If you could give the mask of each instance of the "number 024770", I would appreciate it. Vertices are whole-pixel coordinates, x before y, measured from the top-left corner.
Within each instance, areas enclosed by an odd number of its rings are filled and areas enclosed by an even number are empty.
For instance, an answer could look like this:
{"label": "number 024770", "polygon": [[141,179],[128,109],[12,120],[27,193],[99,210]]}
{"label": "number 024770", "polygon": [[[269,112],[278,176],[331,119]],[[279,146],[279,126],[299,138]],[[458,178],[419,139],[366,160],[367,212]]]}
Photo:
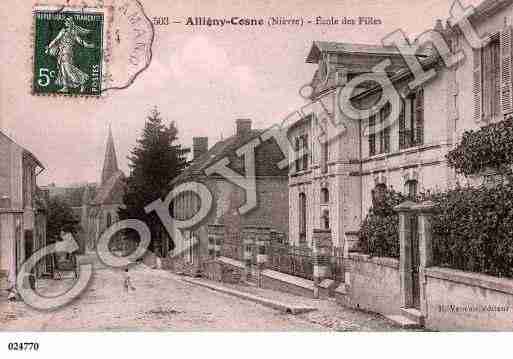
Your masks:
{"label": "number 024770", "polygon": [[39,349],[39,343],[35,342],[10,342],[8,345],[8,350],[11,351],[38,351]]}

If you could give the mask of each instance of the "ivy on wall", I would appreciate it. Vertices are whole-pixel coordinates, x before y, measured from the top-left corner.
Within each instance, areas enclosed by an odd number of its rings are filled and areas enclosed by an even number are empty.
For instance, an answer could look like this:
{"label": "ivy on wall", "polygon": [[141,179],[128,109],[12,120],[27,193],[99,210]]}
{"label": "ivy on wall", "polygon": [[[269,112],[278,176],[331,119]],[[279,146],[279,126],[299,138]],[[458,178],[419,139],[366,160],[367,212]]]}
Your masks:
{"label": "ivy on wall", "polygon": [[458,146],[447,154],[448,165],[456,170],[456,172],[467,176],[472,175],[476,175],[489,168],[503,171],[513,164],[513,118],[488,125],[476,131],[472,130],[465,131],[461,141]]}

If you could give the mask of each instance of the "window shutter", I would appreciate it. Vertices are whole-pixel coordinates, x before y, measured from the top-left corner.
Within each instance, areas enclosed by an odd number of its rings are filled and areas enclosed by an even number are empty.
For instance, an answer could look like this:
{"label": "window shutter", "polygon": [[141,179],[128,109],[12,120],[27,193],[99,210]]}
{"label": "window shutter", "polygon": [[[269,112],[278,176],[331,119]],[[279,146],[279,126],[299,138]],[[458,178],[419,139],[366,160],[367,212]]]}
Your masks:
{"label": "window shutter", "polygon": [[403,99],[401,102],[401,110],[399,116],[399,148],[401,149],[405,148],[405,133],[406,129],[405,116],[405,103]]}
{"label": "window shutter", "polygon": [[474,49],[473,52],[473,103],[474,108],[473,115],[475,122],[480,122],[482,115],[482,80],[481,57],[481,49]]}
{"label": "window shutter", "polygon": [[502,110],[503,114],[507,114],[513,112],[512,87],[512,31],[511,26],[506,26],[503,30],[500,35],[501,70],[501,98]]}
{"label": "window shutter", "polygon": [[298,157],[299,152],[300,148],[300,139],[301,138],[297,137],[295,139],[295,162],[296,172],[298,172],[301,170],[300,165],[300,161]]}
{"label": "window shutter", "polygon": [[308,134],[305,134],[303,138],[303,148],[304,152],[303,159],[303,169],[306,170],[308,169],[309,165],[308,160],[309,162],[309,157],[308,148],[309,150]]}
{"label": "window shutter", "polygon": [[419,89],[416,95],[416,99],[415,103],[416,107],[415,112],[415,119],[416,131],[415,135],[416,139],[415,144],[418,145],[422,145],[424,142],[424,94],[423,89]]}
{"label": "window shutter", "polygon": [[376,153],[376,144],[375,137],[376,139],[375,132],[375,115],[374,115],[369,118],[369,156],[374,156]]}

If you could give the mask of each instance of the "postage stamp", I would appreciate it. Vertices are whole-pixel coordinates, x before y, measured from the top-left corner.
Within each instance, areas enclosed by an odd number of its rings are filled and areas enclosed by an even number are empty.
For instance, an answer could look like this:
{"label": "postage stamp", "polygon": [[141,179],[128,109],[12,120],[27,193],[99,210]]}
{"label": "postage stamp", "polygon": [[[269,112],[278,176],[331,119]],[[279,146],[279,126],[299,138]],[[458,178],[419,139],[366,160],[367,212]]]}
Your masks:
{"label": "postage stamp", "polygon": [[89,9],[85,8],[76,9],[66,8],[59,10],[53,10],[46,8],[36,8],[33,12],[35,27],[34,32],[34,47],[33,94],[51,94],[97,96],[101,95],[102,79],[102,73],[104,50],[103,40],[104,32],[104,15],[101,9],[94,8]]}

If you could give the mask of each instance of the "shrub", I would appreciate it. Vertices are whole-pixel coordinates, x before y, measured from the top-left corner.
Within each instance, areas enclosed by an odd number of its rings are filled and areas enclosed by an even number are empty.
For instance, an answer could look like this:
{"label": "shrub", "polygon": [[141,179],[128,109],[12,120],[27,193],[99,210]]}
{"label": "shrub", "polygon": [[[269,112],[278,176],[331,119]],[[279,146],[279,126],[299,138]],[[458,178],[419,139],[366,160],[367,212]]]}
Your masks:
{"label": "shrub", "polygon": [[481,187],[477,188],[457,188],[444,193],[434,194],[431,199],[436,203],[437,209],[432,221],[433,239],[433,255],[436,264],[440,266],[472,272],[477,272],[500,277],[513,277],[513,185],[505,184],[492,188]]}
{"label": "shrub", "polygon": [[372,205],[361,227],[359,234],[359,250],[364,253],[374,256],[385,257],[399,258],[399,219],[398,215],[393,208],[407,199],[404,195],[395,191],[391,188],[387,188],[381,193],[373,193]]}
{"label": "shrub", "polygon": [[458,146],[447,154],[448,165],[456,170],[459,174],[470,175],[478,174],[487,168],[502,169],[509,167],[513,164],[513,118],[488,125],[477,131],[470,130],[464,132],[462,139]]}
{"label": "shrub", "polygon": [[[482,187],[458,187],[449,191],[420,195],[420,199],[433,201],[436,205],[432,220],[433,244],[433,256],[436,265],[449,268],[501,277],[513,278],[513,183],[509,182],[492,188]],[[375,256],[399,258],[399,225],[398,214],[392,209],[408,198],[392,189],[387,189],[382,196],[374,196],[372,206],[361,227],[359,237],[360,252]]]}

